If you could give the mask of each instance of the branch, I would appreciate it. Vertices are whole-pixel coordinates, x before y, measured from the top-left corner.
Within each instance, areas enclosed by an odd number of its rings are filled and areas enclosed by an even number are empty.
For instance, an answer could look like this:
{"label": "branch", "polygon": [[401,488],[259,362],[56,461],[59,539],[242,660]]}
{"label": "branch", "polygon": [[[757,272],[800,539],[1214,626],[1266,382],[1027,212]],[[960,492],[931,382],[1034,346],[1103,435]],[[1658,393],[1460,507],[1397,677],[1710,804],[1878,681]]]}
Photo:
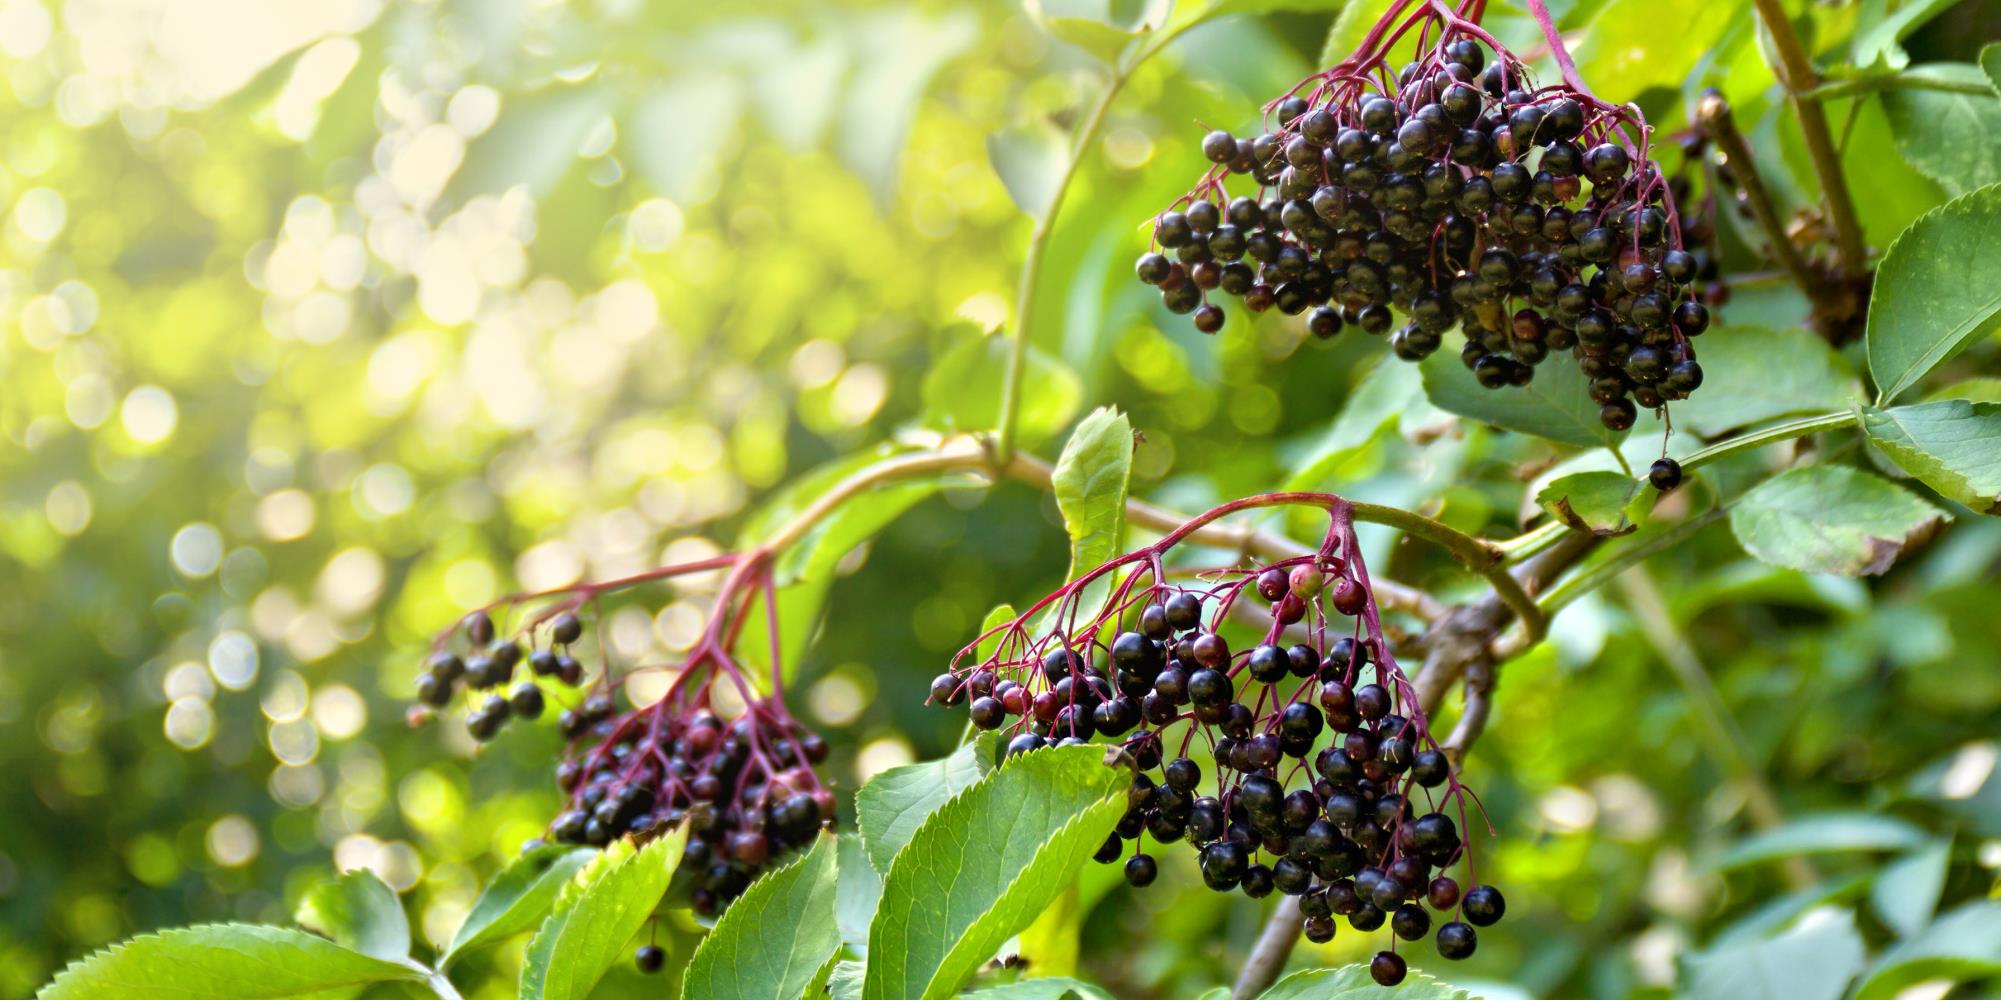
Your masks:
{"label": "branch", "polygon": [[1849,277],[1862,274],[1866,266],[1862,235],[1847,182],[1832,140],[1822,105],[1804,96],[1819,86],[1819,77],[1780,0],[1753,0],[1758,15],[1770,34],[1779,57],[1779,65],[1772,67],[1787,93],[1797,117],[1808,153],[1825,197],[1827,214],[1835,230],[1837,258],[1842,272]]}
{"label": "branch", "polygon": [[1826,282],[1810,268],[1792,241],[1756,168],[1749,146],[1736,126],[1729,105],[1720,93],[1711,90],[1700,99],[1696,111],[1696,119],[1724,153],[1723,168],[1729,171],[1743,193],[1754,218],[1767,237],[1773,255],[1797,287],[1815,299],[1824,294]]}
{"label": "branch", "polygon": [[1279,977],[1301,933],[1302,916],[1297,897],[1286,895],[1281,898],[1261,932],[1240,972],[1230,995],[1232,1000],[1249,1000],[1261,993]]}

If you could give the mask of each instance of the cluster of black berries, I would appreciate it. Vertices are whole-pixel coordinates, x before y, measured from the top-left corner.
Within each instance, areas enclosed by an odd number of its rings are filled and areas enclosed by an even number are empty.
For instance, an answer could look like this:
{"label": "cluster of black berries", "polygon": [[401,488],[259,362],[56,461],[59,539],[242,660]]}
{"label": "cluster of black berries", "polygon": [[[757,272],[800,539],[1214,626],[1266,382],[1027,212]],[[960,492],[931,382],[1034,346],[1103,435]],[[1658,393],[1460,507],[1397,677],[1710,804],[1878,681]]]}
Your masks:
{"label": "cluster of black berries", "polygon": [[[1103,737],[1119,742],[1136,771],[1124,817],[1096,857],[1104,863],[1123,861],[1126,879],[1136,887],[1153,883],[1158,867],[1143,841],[1192,843],[1208,887],[1262,898],[1274,891],[1299,897],[1306,938],[1322,943],[1334,937],[1337,915],[1362,932],[1389,924],[1396,938],[1412,942],[1434,933],[1431,913],[1453,914],[1434,931],[1443,957],[1465,959],[1476,949],[1475,929],[1500,919],[1505,902],[1491,885],[1465,892],[1446,872],[1465,857],[1459,822],[1444,812],[1456,805],[1462,822],[1464,794],[1450,761],[1431,739],[1408,682],[1385,649],[1366,576],[1327,554],[1280,563],[1210,590],[1160,586],[1109,613],[1128,630],[1103,629],[1105,617],[1070,635],[1001,652],[972,668],[949,671],[931,682],[933,701],[966,708],[980,729],[1012,728],[1009,755]],[[1275,624],[1264,643],[1235,652],[1216,630],[1231,603],[1249,588],[1269,603]],[[1404,961],[1391,950],[1380,953],[1371,967],[1378,981],[1392,985],[1404,978]],[[1354,632],[1331,640],[1323,605],[1360,620]],[[1284,630],[1312,613],[1301,641],[1282,646]]]}
{"label": "cluster of black berries", "polygon": [[[1414,362],[1434,353],[1455,325],[1465,334],[1462,360],[1486,388],[1525,384],[1551,354],[1573,353],[1607,427],[1621,431],[1633,425],[1639,407],[1656,408],[1695,391],[1703,377],[1688,339],[1705,331],[1710,315],[1698,297],[1706,263],[1682,247],[1674,193],[1645,149],[1646,128],[1634,109],[1610,107],[1563,85],[1534,89],[1517,58],[1450,32],[1400,73],[1358,71],[1352,61],[1313,78],[1269,108],[1276,127],[1249,139],[1214,131],[1202,145],[1214,166],[1192,192],[1154,220],[1152,249],[1136,264],[1139,280],[1159,288],[1165,305],[1213,334],[1225,321],[1211,291],[1239,297],[1251,312],[1307,313],[1306,329],[1325,339],[1351,325],[1389,337],[1397,356]],[[1248,175],[1258,194],[1230,197],[1224,180]]]}
{"label": "cluster of black berries", "polygon": [[598,846],[628,834],[643,842],[686,822],[690,832],[681,868],[696,873],[690,900],[696,912],[713,915],[738,896],[772,859],[808,844],[834,820],[835,799],[812,771],[829,753],[826,741],[791,719],[772,701],[758,701],[733,721],[725,722],[705,706],[705,695],[683,701],[671,694],[661,702],[614,717],[592,719],[577,736],[580,745],[556,769],[557,782],[569,799],[550,827],[552,840]]}
{"label": "cluster of black berries", "polygon": [[[546,708],[543,690],[534,681],[525,679],[503,694],[499,689],[508,685],[523,657],[522,645],[514,639],[496,641],[495,623],[484,610],[468,615],[460,624],[470,653],[464,657],[442,646],[431,655],[415,686],[419,702],[434,709],[446,706],[461,686],[468,692],[491,691],[465,719],[470,735],[482,742],[492,739],[510,718],[537,719]],[[573,612],[561,612],[549,622],[550,647],[530,650],[525,658],[533,675],[574,686],[582,680],[583,669],[568,649],[582,635],[582,623]],[[564,712],[566,730],[575,712]]]}

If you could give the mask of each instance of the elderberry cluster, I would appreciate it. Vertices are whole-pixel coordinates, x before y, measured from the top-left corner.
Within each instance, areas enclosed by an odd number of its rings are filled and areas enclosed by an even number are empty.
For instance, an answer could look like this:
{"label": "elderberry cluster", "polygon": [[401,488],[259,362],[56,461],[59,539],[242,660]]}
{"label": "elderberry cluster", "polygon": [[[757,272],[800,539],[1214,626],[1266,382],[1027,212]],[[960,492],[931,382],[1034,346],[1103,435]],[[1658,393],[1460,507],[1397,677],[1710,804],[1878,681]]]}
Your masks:
{"label": "elderberry cluster", "polygon": [[[1367,579],[1357,564],[1324,552],[1262,569],[1216,588],[1157,585],[1135,598],[1115,594],[1108,616],[1040,644],[1007,645],[980,664],[943,673],[930,684],[933,702],[965,706],[975,727],[1011,730],[1008,755],[1103,737],[1120,745],[1136,771],[1123,817],[1096,857],[1102,863],[1123,862],[1127,882],[1143,887],[1155,881],[1159,864],[1147,847],[1185,841],[1197,849],[1202,878],[1210,889],[1261,898],[1275,891],[1298,897],[1307,939],[1322,943],[1335,937],[1337,915],[1358,931],[1375,931],[1388,922],[1395,937],[1410,942],[1435,934],[1439,954],[1456,960],[1473,954],[1477,927],[1495,923],[1506,906],[1498,889],[1478,884],[1467,892],[1446,872],[1463,860],[1464,791],[1449,760],[1431,738],[1413,689],[1386,650]],[[1232,603],[1249,590],[1268,603],[1275,624],[1262,643],[1234,652],[1218,630]],[[1406,965],[1392,948],[1377,955],[1371,970],[1384,985],[1402,981]],[[1352,634],[1331,638],[1324,607],[1357,620]],[[1284,629],[1303,622],[1303,641],[1284,643]]]}
{"label": "elderberry cluster", "polygon": [[[417,699],[434,710],[447,706],[458,691],[490,692],[466,717],[468,733],[481,742],[492,739],[511,718],[534,720],[545,712],[544,692],[534,681],[525,679],[504,693],[499,690],[509,684],[523,658],[523,646],[514,639],[496,640],[494,621],[485,611],[477,611],[463,619],[461,631],[469,653],[463,657],[442,645],[429,658],[416,683]],[[583,669],[569,649],[582,635],[582,622],[573,612],[562,612],[549,623],[549,647],[529,650],[525,659],[532,674],[574,687],[581,681]],[[564,711],[563,724],[568,731],[577,712]]]}
{"label": "elderberry cluster", "polygon": [[[1240,298],[1248,310],[1305,314],[1308,331],[1328,339],[1349,325],[1389,337],[1396,356],[1413,362],[1434,354],[1454,325],[1464,333],[1463,361],[1486,388],[1526,385],[1546,358],[1569,352],[1587,378],[1605,427],[1629,429],[1640,407],[1656,408],[1692,393],[1703,381],[1690,339],[1707,329],[1710,314],[1698,297],[1707,262],[1683,248],[1674,192],[1646,151],[1647,127],[1633,108],[1612,108],[1563,84],[1535,89],[1516,57],[1449,30],[1397,74],[1354,59],[1314,77],[1268,108],[1275,127],[1250,138],[1212,131],[1202,145],[1213,166],[1195,189],[1154,220],[1152,248],[1136,264],[1139,280],[1159,288],[1164,304],[1210,334],[1225,322],[1212,291]],[[1230,197],[1224,181],[1233,175],[1251,178],[1258,192]]]}
{"label": "elderberry cluster", "polygon": [[768,702],[753,703],[740,717],[726,723],[700,702],[660,711],[666,701],[621,715],[590,720],[576,737],[582,745],[556,768],[557,785],[568,795],[565,809],[554,819],[549,832],[555,841],[599,846],[628,834],[643,842],[686,822],[690,833],[681,867],[696,874],[691,901],[696,912],[713,915],[737,897],[771,860],[808,844],[834,821],[835,796],[820,784],[812,766],[826,760],[828,744]]}

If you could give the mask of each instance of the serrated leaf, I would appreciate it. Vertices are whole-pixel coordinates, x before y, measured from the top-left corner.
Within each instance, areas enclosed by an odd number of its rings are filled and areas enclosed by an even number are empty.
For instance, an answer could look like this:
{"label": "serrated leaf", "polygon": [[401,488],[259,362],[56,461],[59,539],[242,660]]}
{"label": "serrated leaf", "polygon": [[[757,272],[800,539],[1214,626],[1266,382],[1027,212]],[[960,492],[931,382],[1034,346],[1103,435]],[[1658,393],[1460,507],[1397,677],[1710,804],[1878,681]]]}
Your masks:
{"label": "serrated leaf", "polygon": [[441,966],[449,965],[462,951],[508,938],[533,928],[553,905],[560,890],[598,853],[586,848],[546,845],[521,855],[489,881],[471,907],[439,962]]}
{"label": "serrated leaf", "polygon": [[1422,972],[1411,971],[1403,983],[1391,993],[1375,982],[1365,964],[1353,964],[1336,969],[1316,969],[1297,972],[1285,977],[1258,996],[1257,1000],[1375,1000],[1392,995],[1398,1000],[1479,1000],[1466,990],[1443,983]]}
{"label": "serrated leaf", "polygon": [[1853,912],[1828,908],[1811,912],[1785,932],[1773,938],[1742,943],[1692,956],[1688,961],[1683,986],[1675,995],[1682,1000],[1837,1000],[1864,962],[1864,942],[1855,928]]}
{"label": "serrated leaf", "polygon": [[1879,388],[1877,405],[1890,401],[1993,327],[2001,306],[2001,255],[1992,254],[1992,234],[2001,229],[2001,183],[1976,190],[1922,216],[1892,242],[1878,268],[1868,311],[1866,336],[1870,371]]}
{"label": "serrated leaf", "polygon": [[878,872],[888,872],[892,861],[928,816],[959,792],[975,783],[992,769],[994,736],[984,733],[944,758],[891,768],[870,779],[856,794],[857,827],[867,850],[868,856]]}
{"label": "serrated leaf", "polygon": [[866,957],[868,929],[881,897],[881,876],[870,859],[864,841],[856,834],[844,834],[839,837],[837,868],[838,872],[836,892],[836,919],[843,942],[858,956]]}
{"label": "serrated leaf", "polygon": [[[971,334],[962,338],[941,353],[926,375],[923,383],[924,425],[946,432],[990,431],[997,427],[1001,406],[1002,384],[1010,345],[1006,337]],[[1016,430],[1024,446],[1039,442],[1067,426],[1083,401],[1083,387],[1075,374],[1058,360],[1030,346]]]}
{"label": "serrated leaf", "polygon": [[1905,850],[1924,844],[1927,838],[1923,830],[1908,822],[1889,816],[1857,812],[1853,813],[1828,813],[1801,817],[1741,840],[1717,860],[1715,867],[1724,870],[1782,858],[1821,853],[1849,851],[1890,851]]}
{"label": "serrated leaf", "polygon": [[1454,352],[1440,351],[1420,363],[1426,394],[1438,408],[1506,429],[1578,446],[1614,445],[1624,434],[1608,430],[1599,420],[1599,405],[1589,398],[1586,381],[1574,365],[1547,365],[1538,367],[1529,386],[1488,389],[1480,385]]}
{"label": "serrated leaf", "polygon": [[426,973],[412,965],[393,963],[370,957],[304,931],[258,925],[216,924],[177,929],[133,938],[70,964],[35,996],[40,1000],[184,1000],[194,997],[228,1000],[299,997],[382,982],[423,980]]}
{"label": "serrated leaf", "polygon": [[1908,491],[1878,476],[1847,466],[1816,465],[1788,470],[1748,491],[1728,513],[1733,533],[1746,551],[1764,562],[1809,572],[1873,575],[1885,572],[1906,550],[1927,540],[1950,515]]}
{"label": "serrated leaf", "polygon": [[823,833],[805,857],[783,868],[760,876],[725,912],[698,947],[684,974],[681,996],[736,1000],[800,997],[841,944],[836,916],[837,844],[835,836]]}
{"label": "serrated leaf", "polygon": [[1574,530],[1602,536],[1628,533],[1635,529],[1625,510],[1638,494],[1652,488],[1619,472],[1584,472],[1562,477],[1552,482],[1536,496],[1537,503]]}
{"label": "serrated leaf", "polygon": [[1017,206],[1032,218],[1042,219],[1050,209],[1067,167],[1069,155],[1063,137],[1044,123],[1008,129],[988,134],[987,145],[990,162]]}
{"label": "serrated leaf", "polygon": [[1901,468],[1941,494],[1980,513],[2001,513],[2001,404],[1969,402],[1957,399],[1881,409],[1864,409],[1861,422],[1872,442]]}
{"label": "serrated leaf", "polygon": [[[1881,97],[1899,151],[1911,166],[1939,183],[1950,195],[1957,196],[1986,185],[2001,182],[2001,94],[1952,92],[1914,87],[1897,87],[1884,90]],[[1984,87],[1990,81],[1981,67],[1968,63],[1940,63],[1911,68],[1902,75]]]}
{"label": "serrated leaf", "polygon": [[1925,928],[1932,919],[1943,888],[1949,865],[1951,844],[1950,839],[1939,839],[1914,850],[1885,867],[1872,885],[1870,896],[1871,905],[1883,922],[1903,938],[1913,937]]}
{"label": "serrated leaf", "polygon": [[959,996],[964,1000],[1115,1000],[1113,994],[1093,984],[1065,976],[1039,976],[1035,978],[965,992]]}
{"label": "serrated leaf", "polygon": [[560,894],[555,909],[530,941],[522,967],[519,994],[525,1000],[582,1000],[613,964],[626,958],[628,941],[644,926],[665,892],[686,845],[686,824],[630,853],[609,847],[603,858],[580,875],[573,888]]}
{"label": "serrated leaf", "polygon": [[883,898],[870,932],[870,961],[862,995],[869,1000],[946,997],[954,993],[1005,940],[1029,924],[1100,846],[1124,810],[1128,775],[1103,763],[1104,748],[1089,745],[1043,749],[1019,756],[935,811],[918,829],[885,876]]}
{"label": "serrated leaf", "polygon": [[1941,917],[1918,936],[1889,949],[1869,968],[1853,1000],[1888,1000],[1910,985],[1933,979],[1965,980],[2001,974],[2001,902],[1985,900],[1967,904]]}
{"label": "serrated leaf", "polygon": [[345,947],[385,961],[399,962],[409,958],[411,942],[407,918],[396,892],[370,871],[363,869],[346,873],[315,886],[300,900],[294,919],[304,927],[324,935]]}
{"label": "serrated leaf", "polygon": [[1863,400],[1862,387],[1850,364],[1813,331],[1799,328],[1777,330],[1760,326],[1721,326],[1712,329],[1696,342],[1699,360],[1704,372],[1704,385],[1686,401],[1673,407],[1674,425],[1706,438],[1781,417],[1844,410]]}
{"label": "serrated leaf", "polygon": [[1053,493],[1071,539],[1071,580],[1119,554],[1125,525],[1125,501],[1131,472],[1133,437],[1129,419],[1115,408],[1103,407],[1086,417],[1073,431],[1051,474]]}

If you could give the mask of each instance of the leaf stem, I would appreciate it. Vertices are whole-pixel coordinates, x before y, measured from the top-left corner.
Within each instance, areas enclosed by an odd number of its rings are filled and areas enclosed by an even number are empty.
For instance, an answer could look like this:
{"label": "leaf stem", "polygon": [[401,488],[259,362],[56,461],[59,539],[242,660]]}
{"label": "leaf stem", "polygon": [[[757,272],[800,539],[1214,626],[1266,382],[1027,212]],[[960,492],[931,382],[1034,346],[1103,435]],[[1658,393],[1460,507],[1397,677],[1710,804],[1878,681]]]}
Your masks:
{"label": "leaf stem", "polygon": [[1770,444],[1855,425],[1859,420],[1859,415],[1851,410],[1805,417],[1774,425],[1714,444],[1689,454],[1680,460],[1681,467],[1686,471],[1747,451]]}
{"label": "leaf stem", "polygon": [[1724,154],[1723,168],[1727,169],[1745,196],[1746,204],[1770,245],[1772,255],[1798,288],[1814,299],[1824,293],[1825,281],[1807,263],[1792,240],[1757,169],[1748,143],[1737,128],[1729,105],[1720,93],[1711,90],[1698,101],[1695,117]]}
{"label": "leaf stem", "polygon": [[1959,81],[1906,72],[1823,83],[1799,95],[1801,99],[1811,101],[1824,101],[1890,89],[1908,89],[1994,97],[1996,92],[1990,84]]}
{"label": "leaf stem", "polygon": [[1863,239],[1847,181],[1834,147],[1823,106],[1805,95],[1817,88],[1820,82],[1811,58],[1792,25],[1781,0],[1754,0],[1756,11],[1772,39],[1780,61],[1773,68],[1794,109],[1809,156],[1825,197],[1828,218],[1835,230],[1837,258],[1844,275],[1862,275],[1866,263]]}

